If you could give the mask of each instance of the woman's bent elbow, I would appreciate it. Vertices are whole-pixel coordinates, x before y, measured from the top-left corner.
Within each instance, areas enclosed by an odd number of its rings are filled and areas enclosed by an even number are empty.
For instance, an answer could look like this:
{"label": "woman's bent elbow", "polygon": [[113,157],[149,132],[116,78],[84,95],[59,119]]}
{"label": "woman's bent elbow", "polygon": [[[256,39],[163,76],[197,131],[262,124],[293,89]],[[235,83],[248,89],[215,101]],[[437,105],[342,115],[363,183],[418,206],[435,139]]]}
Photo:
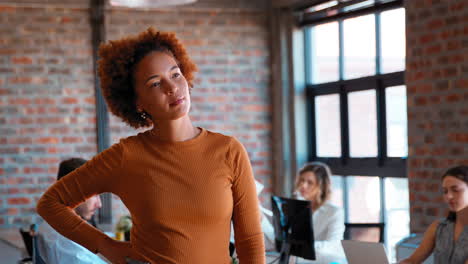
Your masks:
{"label": "woman's bent elbow", "polygon": [[36,212],[43,218],[45,218],[46,212],[46,207],[47,203],[46,199],[43,194],[38,201],[36,205]]}

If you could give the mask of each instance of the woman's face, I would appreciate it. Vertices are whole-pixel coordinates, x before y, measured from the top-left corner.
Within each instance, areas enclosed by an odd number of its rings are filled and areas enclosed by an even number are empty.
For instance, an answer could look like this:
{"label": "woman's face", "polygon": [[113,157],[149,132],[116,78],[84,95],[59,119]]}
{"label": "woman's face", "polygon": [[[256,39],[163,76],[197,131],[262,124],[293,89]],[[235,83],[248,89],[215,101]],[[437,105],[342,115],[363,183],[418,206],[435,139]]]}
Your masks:
{"label": "woman's face", "polygon": [[145,56],[138,64],[135,70],[135,84],[137,96],[137,106],[139,111],[145,111],[150,114],[153,120],[157,122],[175,120],[180,118],[188,114],[191,104],[188,84],[179,67],[174,58],[170,55],[164,52],[152,52]]}
{"label": "woman's face", "polygon": [[84,219],[86,220],[90,220],[97,210],[102,207],[102,204],[99,195],[96,195],[89,198],[84,202],[75,208],[76,213],[79,215]]}
{"label": "woman's face", "polygon": [[320,193],[320,186],[314,173],[309,171],[308,171],[301,174],[300,174],[299,178],[298,187],[298,191],[300,192],[301,196],[308,200],[315,201],[315,197],[317,197]]}
{"label": "woman's face", "polygon": [[453,176],[449,176],[444,177],[442,184],[444,196],[444,199],[447,203],[451,211],[456,212],[468,206],[468,184],[465,182]]}

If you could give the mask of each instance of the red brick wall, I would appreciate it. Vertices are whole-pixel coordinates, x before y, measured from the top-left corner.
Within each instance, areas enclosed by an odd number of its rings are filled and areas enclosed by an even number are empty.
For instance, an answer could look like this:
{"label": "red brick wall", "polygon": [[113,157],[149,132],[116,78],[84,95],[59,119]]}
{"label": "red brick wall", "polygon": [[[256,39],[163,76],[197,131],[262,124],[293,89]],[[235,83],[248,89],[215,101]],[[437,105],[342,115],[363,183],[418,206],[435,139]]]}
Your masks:
{"label": "red brick wall", "polygon": [[[94,91],[90,38],[90,29],[87,6],[60,7],[5,5],[0,5],[0,22],[4,25],[0,31],[0,228],[24,225],[39,220],[34,209],[37,200],[43,192],[55,179],[58,161],[73,156],[92,157],[96,152]],[[271,189],[271,132],[269,43],[267,18],[265,12],[246,4],[228,8],[210,7],[211,1],[201,1],[200,6],[156,11],[120,9],[107,9],[106,14],[107,39],[115,39],[130,33],[134,34],[151,26],[164,30],[175,31],[187,47],[200,69],[196,79],[193,100],[192,116],[195,124],[216,131],[235,136],[245,145],[251,158],[256,178],[266,185],[262,200],[267,202],[266,196]],[[112,116],[111,129],[113,143],[136,132]],[[115,198],[114,207],[116,216],[126,212]]]}
{"label": "red brick wall", "polygon": [[452,166],[460,164],[468,164],[468,2],[464,0],[409,0],[405,2],[407,18],[407,60],[406,79],[408,100],[409,172],[411,215],[411,232],[422,232],[433,220],[446,216],[447,207],[443,200],[441,188],[441,176],[446,169]]}
{"label": "red brick wall", "polygon": [[0,18],[2,26],[0,34],[0,227],[24,225],[36,221],[35,204],[41,194],[56,178],[58,161],[71,156],[90,157],[96,153],[95,132],[95,112],[90,37],[90,27],[87,21],[87,10],[78,8],[74,9],[56,8],[25,8],[0,5]]}

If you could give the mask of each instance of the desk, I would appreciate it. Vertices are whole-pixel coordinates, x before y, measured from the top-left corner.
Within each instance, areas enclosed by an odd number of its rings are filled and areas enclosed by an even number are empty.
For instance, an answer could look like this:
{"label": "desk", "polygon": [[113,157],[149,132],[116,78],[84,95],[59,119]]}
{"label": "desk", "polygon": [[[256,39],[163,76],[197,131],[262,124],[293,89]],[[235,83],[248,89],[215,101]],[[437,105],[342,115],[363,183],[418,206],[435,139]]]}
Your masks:
{"label": "desk", "polygon": [[[336,263],[345,264],[348,262],[344,259],[340,260],[332,259],[324,259],[312,261],[313,260],[307,260],[299,257],[291,256],[290,255],[290,259],[289,264],[323,264]],[[266,255],[266,263],[270,263],[274,260],[273,264],[277,264],[279,260],[279,253],[277,252],[267,252]]]}
{"label": "desk", "polygon": [[[267,252],[266,255],[266,263],[270,263],[273,261],[274,264],[278,263],[280,254],[277,252]],[[290,260],[289,263],[292,264],[309,264],[318,263],[310,260],[306,260],[301,258],[297,258],[294,256],[290,256]]]}

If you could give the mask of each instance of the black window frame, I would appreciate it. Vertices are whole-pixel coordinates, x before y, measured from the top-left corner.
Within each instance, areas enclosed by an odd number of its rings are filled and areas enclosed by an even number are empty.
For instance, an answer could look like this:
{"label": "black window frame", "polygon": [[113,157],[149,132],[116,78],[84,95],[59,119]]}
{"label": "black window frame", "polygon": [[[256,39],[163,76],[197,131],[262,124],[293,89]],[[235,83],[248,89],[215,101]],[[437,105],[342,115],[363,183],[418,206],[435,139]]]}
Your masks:
{"label": "black window frame", "polygon": [[[403,8],[402,1],[397,1],[387,5],[381,5],[356,12],[352,12],[331,17],[324,18],[310,22],[303,20],[301,24],[304,28],[304,35],[306,84],[305,88],[307,105],[307,128],[309,132],[308,149],[308,161],[322,161],[329,165],[334,175],[342,176],[341,181],[343,192],[342,200],[346,218],[345,222],[349,222],[349,192],[346,178],[354,176],[378,176],[380,184],[380,223],[386,223],[385,186],[385,177],[407,178],[407,157],[387,157],[387,142],[386,95],[385,90],[390,87],[405,85],[405,70],[396,72],[382,74],[380,69],[381,63],[381,46],[380,17],[382,12],[396,9]],[[376,46],[375,75],[352,79],[344,79],[344,64],[343,21],[350,18],[362,16],[375,13]],[[350,157],[349,134],[348,95],[353,91],[376,90],[377,132],[377,157]],[[308,27],[338,21],[339,29],[339,81],[316,84],[312,84],[310,73],[311,61],[311,36]],[[341,157],[317,157],[315,98],[320,95],[339,94],[341,147]]]}
{"label": "black window frame", "polygon": [[[407,157],[387,157],[387,150],[386,98],[385,89],[394,86],[405,85],[405,81],[404,71],[381,74],[380,69],[381,48],[380,41],[380,14],[384,11],[401,8],[403,6],[392,6],[391,9],[384,7],[380,10],[368,10],[368,13],[360,12],[356,14],[350,13],[345,18],[341,17],[336,19],[339,24],[339,81],[316,84],[312,84],[310,79],[306,79],[306,92],[308,115],[308,130],[310,135],[308,148],[309,152],[308,160],[312,161],[316,160],[325,162],[329,164],[335,174],[340,175],[378,176],[383,177],[407,177],[406,172]],[[369,76],[353,79],[344,79],[343,28],[343,21],[346,19],[366,15],[375,13],[376,43],[376,74]],[[376,157],[367,157],[363,158],[355,157],[350,157],[349,143],[348,94],[352,92],[367,90],[376,90],[377,130],[377,145],[378,152]],[[315,103],[315,97],[322,95],[329,95],[332,94],[340,94],[340,122],[341,144],[341,157],[321,157],[317,156]],[[305,56],[306,78],[309,78],[310,69],[310,32],[308,28],[304,28],[305,32]],[[308,25],[308,27],[331,22],[330,20],[320,22]]]}
{"label": "black window frame", "polygon": [[[378,176],[385,177],[406,177],[406,157],[387,157],[387,150],[386,103],[385,89],[389,87],[404,85],[404,72],[397,72],[395,73],[383,74],[351,80],[345,80],[329,83],[313,85],[308,84],[306,87],[306,95],[308,104],[309,126],[310,135],[309,142],[309,161],[321,161],[327,163],[335,174],[340,175]],[[376,157],[350,157],[349,148],[349,127],[348,104],[348,93],[366,90],[376,90],[377,132],[377,147],[378,151]],[[340,94],[340,123],[341,145],[341,157],[317,157],[315,101],[315,96],[330,95],[332,94]]]}

